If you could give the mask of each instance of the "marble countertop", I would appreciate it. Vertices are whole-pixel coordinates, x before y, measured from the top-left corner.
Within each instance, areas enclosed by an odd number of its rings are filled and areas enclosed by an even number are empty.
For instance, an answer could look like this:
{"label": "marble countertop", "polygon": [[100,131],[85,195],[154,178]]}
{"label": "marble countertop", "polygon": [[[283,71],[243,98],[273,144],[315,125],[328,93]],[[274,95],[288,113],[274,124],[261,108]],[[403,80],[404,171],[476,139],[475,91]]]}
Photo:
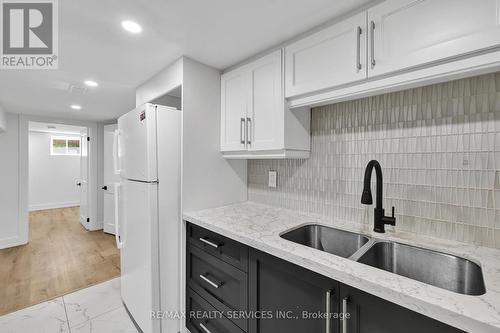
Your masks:
{"label": "marble countertop", "polygon": [[[192,212],[187,212],[182,216],[185,220],[233,239],[247,245],[364,291],[466,331],[475,333],[486,332],[500,332],[500,250],[494,249],[396,231],[388,231],[384,234],[373,233],[370,225],[354,224],[318,215],[249,202]],[[279,235],[290,229],[309,223],[323,224],[350,231],[359,232],[374,238],[399,242],[449,253],[470,259],[481,264],[487,292],[480,296],[462,295],[372,267],[341,257],[282,239]]]}

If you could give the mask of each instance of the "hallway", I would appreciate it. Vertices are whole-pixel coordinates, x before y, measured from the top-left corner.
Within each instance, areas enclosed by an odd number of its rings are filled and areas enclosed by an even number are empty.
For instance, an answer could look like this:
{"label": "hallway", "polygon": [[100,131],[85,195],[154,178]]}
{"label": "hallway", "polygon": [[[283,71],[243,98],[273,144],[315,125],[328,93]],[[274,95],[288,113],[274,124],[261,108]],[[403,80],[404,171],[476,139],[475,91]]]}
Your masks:
{"label": "hallway", "polygon": [[79,207],[64,208],[30,212],[30,235],[28,244],[12,248],[0,250],[0,300],[0,316],[20,309],[120,276],[120,259],[113,235],[106,234],[102,231],[87,232],[79,223]]}
{"label": "hallway", "polygon": [[112,332],[129,333],[138,333],[138,332],[122,304],[120,292],[120,279],[116,278],[111,280],[36,305],[4,316],[0,316],[0,332],[5,333],[106,333]]}

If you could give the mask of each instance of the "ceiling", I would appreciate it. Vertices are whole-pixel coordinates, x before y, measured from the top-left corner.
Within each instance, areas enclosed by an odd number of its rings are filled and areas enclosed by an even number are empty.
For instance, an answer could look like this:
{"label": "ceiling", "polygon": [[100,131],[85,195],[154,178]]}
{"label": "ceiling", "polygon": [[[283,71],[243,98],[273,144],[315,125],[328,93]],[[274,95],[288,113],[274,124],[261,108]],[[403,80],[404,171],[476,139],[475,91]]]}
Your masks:
{"label": "ceiling", "polygon": [[[108,122],[135,107],[135,88],[168,64],[183,55],[220,69],[226,68],[330,20],[345,14],[372,1],[368,0],[194,0],[87,0],[82,1],[59,1],[59,70],[0,70],[0,105],[10,112]],[[133,36],[121,29],[120,22],[125,19],[134,20],[142,25],[143,33]],[[100,85],[96,88],[85,88],[83,81],[87,79],[96,80]],[[70,104],[80,104],[83,108],[78,111],[70,109]]]}
{"label": "ceiling", "polygon": [[51,123],[37,122],[29,122],[29,131],[35,132],[50,133],[59,134],[76,135],[80,135],[81,132],[87,129],[84,127],[60,124]]}

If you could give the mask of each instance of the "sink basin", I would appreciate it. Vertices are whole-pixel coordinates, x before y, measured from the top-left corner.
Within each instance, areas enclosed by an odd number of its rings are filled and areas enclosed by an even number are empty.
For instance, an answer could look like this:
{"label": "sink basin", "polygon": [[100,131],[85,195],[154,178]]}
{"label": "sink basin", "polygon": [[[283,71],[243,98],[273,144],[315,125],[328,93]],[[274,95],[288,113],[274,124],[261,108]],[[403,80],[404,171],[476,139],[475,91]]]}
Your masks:
{"label": "sink basin", "polygon": [[346,258],[351,256],[365,244],[369,241],[369,238],[363,235],[315,224],[306,225],[281,235],[282,238],[297,243],[339,256]]}
{"label": "sink basin", "polygon": [[416,247],[393,242],[378,241],[373,244],[357,261],[361,263],[429,284],[458,293],[468,295],[481,295],[486,292],[481,268],[478,264],[466,259],[452,255]]}

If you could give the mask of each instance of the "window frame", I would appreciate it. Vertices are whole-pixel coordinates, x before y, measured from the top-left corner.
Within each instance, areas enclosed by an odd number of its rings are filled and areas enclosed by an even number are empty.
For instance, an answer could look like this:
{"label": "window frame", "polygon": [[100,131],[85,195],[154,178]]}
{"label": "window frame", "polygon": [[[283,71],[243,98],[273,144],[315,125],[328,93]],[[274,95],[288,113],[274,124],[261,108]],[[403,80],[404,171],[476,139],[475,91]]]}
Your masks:
{"label": "window frame", "polygon": [[[50,140],[50,155],[53,156],[81,156],[81,137],[79,136],[73,136],[55,135],[51,135]],[[64,153],[60,153],[54,152],[54,140],[63,140],[66,142],[65,151]],[[77,153],[73,153],[69,152],[68,147],[68,142],[71,141],[78,141],[79,143],[79,152]]]}

